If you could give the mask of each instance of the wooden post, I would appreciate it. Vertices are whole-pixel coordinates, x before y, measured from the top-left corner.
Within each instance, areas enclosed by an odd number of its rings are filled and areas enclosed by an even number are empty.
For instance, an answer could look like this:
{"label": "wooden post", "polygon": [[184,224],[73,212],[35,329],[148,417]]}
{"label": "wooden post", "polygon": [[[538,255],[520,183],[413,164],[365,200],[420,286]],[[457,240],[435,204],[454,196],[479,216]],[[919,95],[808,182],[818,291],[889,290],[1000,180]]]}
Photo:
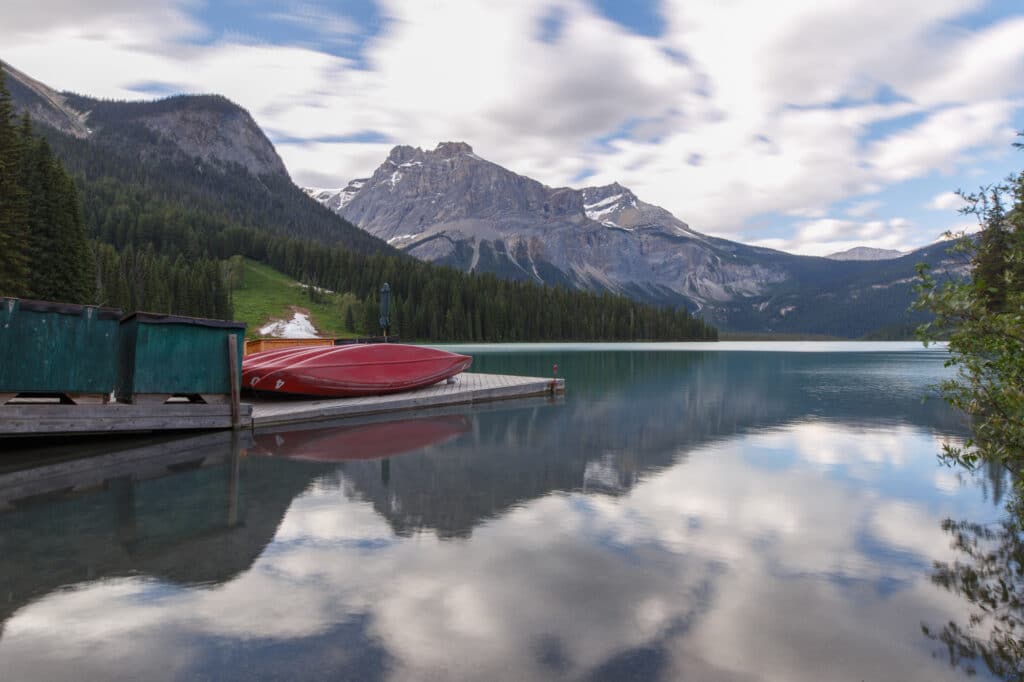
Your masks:
{"label": "wooden post", "polygon": [[237,335],[233,334],[227,335],[228,343],[228,354],[231,390],[231,408],[232,428],[236,430],[240,428],[240,379],[238,371],[238,358]]}
{"label": "wooden post", "polygon": [[227,525],[232,528],[238,525],[239,506],[240,460],[239,433],[236,431],[231,434],[231,453],[229,461],[230,472],[228,494],[228,510]]}

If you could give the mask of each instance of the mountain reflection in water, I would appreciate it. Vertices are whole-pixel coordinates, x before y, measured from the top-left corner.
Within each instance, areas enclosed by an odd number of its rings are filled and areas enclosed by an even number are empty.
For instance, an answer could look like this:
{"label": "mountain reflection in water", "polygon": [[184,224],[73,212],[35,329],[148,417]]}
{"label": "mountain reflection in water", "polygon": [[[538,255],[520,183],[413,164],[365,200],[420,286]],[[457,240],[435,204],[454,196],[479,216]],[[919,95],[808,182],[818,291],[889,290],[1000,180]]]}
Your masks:
{"label": "mountain reflection in water", "polygon": [[[581,352],[560,348],[550,352],[479,354],[475,369],[547,375],[555,361],[570,390],[565,399],[520,401],[451,409],[395,421],[380,419],[257,433],[253,441],[205,443],[200,463],[184,471],[135,475],[129,468],[91,490],[28,497],[0,513],[0,583],[8,594],[1,603],[0,663],[11,679],[258,678],[321,679],[619,679],[784,680],[863,679],[939,680],[959,678],[936,643],[921,636],[920,623],[944,623],[964,612],[956,597],[931,582],[932,562],[954,559],[940,519],[992,516],[1003,479],[947,470],[935,461],[941,439],[963,437],[962,422],[938,401],[920,399],[943,373],[941,353],[917,352],[871,354]],[[377,460],[373,444],[395,456]],[[1,493],[15,485],[0,476]]]}

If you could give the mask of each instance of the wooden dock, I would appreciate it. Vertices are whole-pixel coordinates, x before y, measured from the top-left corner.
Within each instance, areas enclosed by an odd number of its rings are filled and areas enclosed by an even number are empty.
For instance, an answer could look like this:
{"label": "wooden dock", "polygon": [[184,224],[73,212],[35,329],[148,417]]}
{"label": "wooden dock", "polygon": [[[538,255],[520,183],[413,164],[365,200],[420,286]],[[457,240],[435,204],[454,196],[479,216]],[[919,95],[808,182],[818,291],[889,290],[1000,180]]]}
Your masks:
{"label": "wooden dock", "polygon": [[253,405],[252,422],[254,428],[291,423],[343,418],[423,409],[451,405],[483,402],[561,393],[565,390],[564,379],[552,379],[507,375],[464,373],[457,376],[456,384],[442,383],[418,390],[386,395],[355,398],[277,401],[258,401]]}
{"label": "wooden dock", "polygon": [[[506,375],[464,373],[457,376],[455,383],[442,383],[421,389],[388,395],[338,399],[280,400],[257,399],[240,404],[239,428],[248,429],[275,425],[409,411],[430,408],[562,393],[565,389],[565,380]],[[231,405],[179,403],[157,404],[112,404],[86,405],[54,404],[0,404],[0,437],[39,437],[65,435],[109,435],[144,432],[212,430],[232,429],[233,420]]]}
{"label": "wooden dock", "polygon": [[[231,404],[205,404],[183,403],[153,404],[111,404],[14,404],[0,405],[0,436],[39,436],[105,434],[109,435],[140,432],[232,429],[233,421]],[[239,424],[241,428],[251,428],[252,405],[244,403],[240,405]]]}

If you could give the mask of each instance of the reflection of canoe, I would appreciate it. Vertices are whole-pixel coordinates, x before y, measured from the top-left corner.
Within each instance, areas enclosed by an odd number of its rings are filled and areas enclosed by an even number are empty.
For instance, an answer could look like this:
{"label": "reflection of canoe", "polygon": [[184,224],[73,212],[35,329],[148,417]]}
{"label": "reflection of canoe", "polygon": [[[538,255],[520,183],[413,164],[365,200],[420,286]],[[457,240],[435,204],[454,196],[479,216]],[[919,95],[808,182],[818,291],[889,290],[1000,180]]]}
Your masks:
{"label": "reflection of canoe", "polygon": [[340,461],[377,459],[409,452],[444,442],[469,431],[472,426],[465,415],[448,415],[436,417],[411,419],[351,426],[255,435],[256,446],[266,453],[298,459],[314,461]]}
{"label": "reflection of canoe", "polygon": [[330,397],[373,395],[398,392],[432,385],[466,370],[473,361],[470,357],[426,347],[397,344],[362,344],[330,347],[299,347],[251,354],[243,360],[242,386],[249,389],[284,394]]}

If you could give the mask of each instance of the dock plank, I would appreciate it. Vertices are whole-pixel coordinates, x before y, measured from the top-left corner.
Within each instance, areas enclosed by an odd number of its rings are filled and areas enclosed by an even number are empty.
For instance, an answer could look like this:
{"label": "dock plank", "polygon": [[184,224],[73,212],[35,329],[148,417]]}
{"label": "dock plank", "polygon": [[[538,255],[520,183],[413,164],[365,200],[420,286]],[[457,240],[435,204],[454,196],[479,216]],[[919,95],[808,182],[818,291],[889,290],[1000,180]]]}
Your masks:
{"label": "dock plank", "polygon": [[[399,412],[455,405],[564,393],[565,380],[508,375],[462,373],[453,384],[444,382],[418,390],[386,395],[351,398],[270,401],[262,399],[241,404],[239,417],[241,427],[248,428]],[[232,429],[232,406],[228,404],[169,403],[165,404],[117,404],[75,405],[48,404],[0,405],[0,436],[42,436],[64,434],[106,434],[177,430]]]}
{"label": "dock plank", "polygon": [[[161,405],[113,404],[101,405],[66,405],[58,404],[8,405],[0,406],[0,436],[38,436],[64,434],[106,434],[174,430],[230,429],[232,425],[231,405],[212,405],[181,403]],[[251,426],[252,405],[241,405],[240,416],[242,426]]]}
{"label": "dock plank", "polygon": [[564,391],[564,380],[508,375],[462,373],[455,384],[442,383],[419,390],[387,395],[352,398],[278,402],[258,401],[253,405],[252,422],[255,428],[266,426],[414,410],[435,407],[551,394],[553,381],[555,394]]}

